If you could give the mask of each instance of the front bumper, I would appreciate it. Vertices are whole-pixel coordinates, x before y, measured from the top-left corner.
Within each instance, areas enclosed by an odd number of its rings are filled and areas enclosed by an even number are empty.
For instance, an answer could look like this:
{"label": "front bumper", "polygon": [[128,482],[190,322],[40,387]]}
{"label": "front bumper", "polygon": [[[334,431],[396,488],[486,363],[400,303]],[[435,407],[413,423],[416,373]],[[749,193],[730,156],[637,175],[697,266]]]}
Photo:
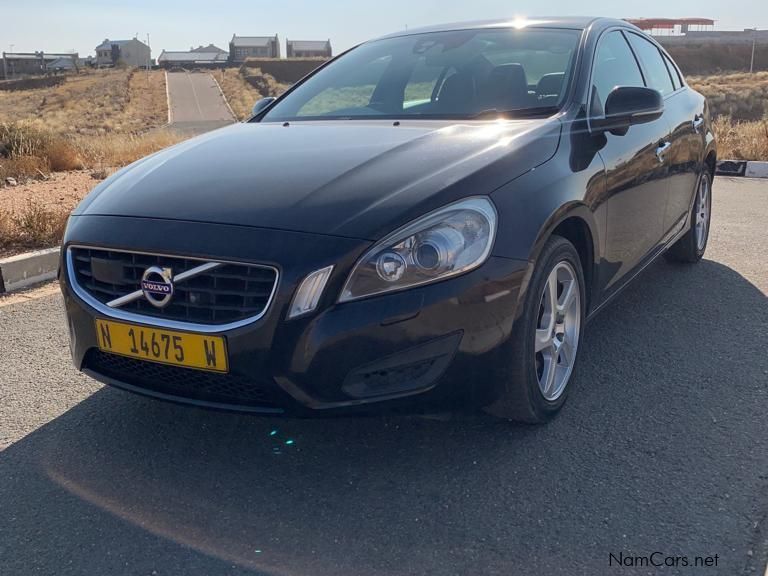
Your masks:
{"label": "front bumper", "polygon": [[[477,270],[445,281],[400,292],[339,304],[335,301],[351,267],[370,243],[360,240],[213,224],[96,216],[72,217],[62,252],[71,244],[267,264],[280,269],[280,279],[273,301],[264,316],[247,325],[220,333],[227,339],[231,373],[220,375],[126,359],[98,351],[93,319],[104,316],[74,293],[66,266],[62,266],[61,283],[65,301],[74,363],[79,369],[106,383],[158,398],[218,408],[269,413],[305,413],[345,411],[376,403],[411,409],[459,404],[485,405],[493,400],[501,345],[507,341],[515,317],[521,285],[529,263],[493,256]],[[336,265],[315,314],[286,321],[288,307],[298,284],[309,272],[331,264]],[[144,324],[153,325],[151,317]]]}

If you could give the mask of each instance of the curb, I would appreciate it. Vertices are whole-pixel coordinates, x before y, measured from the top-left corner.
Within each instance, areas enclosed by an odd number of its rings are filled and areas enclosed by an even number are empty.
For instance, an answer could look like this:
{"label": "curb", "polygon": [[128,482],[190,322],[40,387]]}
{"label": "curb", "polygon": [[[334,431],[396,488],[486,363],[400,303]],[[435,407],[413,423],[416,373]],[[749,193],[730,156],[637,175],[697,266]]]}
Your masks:
{"label": "curb", "polygon": [[169,90],[168,81],[168,74],[167,69],[164,73],[166,93],[167,112],[168,120],[167,125],[172,125],[172,111],[171,107]]}
{"label": "curb", "polygon": [[47,281],[55,279],[58,271],[60,247],[36,251],[0,259],[0,294],[14,291]]}
{"label": "curb", "polygon": [[768,161],[751,161],[729,160],[717,161],[716,168],[716,175],[741,177],[760,178],[768,178]]}
{"label": "curb", "polygon": [[235,122],[239,122],[239,121],[232,108],[227,98],[222,89],[220,84],[212,73],[210,73],[211,78],[213,79],[218,89],[220,94],[226,105],[231,115]]}

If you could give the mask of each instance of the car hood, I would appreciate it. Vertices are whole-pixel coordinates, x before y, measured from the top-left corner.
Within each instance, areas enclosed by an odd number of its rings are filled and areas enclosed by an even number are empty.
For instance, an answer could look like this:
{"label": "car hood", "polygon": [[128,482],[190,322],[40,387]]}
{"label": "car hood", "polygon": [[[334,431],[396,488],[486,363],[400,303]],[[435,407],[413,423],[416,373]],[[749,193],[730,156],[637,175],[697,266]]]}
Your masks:
{"label": "car hood", "polygon": [[78,215],[104,215],[187,220],[270,228],[375,240],[411,219],[448,202],[470,195],[487,194],[552,157],[558,146],[560,121],[550,119],[459,123],[435,122],[352,121],[237,124],[187,141],[157,153],[124,168],[96,187],[74,212]]}

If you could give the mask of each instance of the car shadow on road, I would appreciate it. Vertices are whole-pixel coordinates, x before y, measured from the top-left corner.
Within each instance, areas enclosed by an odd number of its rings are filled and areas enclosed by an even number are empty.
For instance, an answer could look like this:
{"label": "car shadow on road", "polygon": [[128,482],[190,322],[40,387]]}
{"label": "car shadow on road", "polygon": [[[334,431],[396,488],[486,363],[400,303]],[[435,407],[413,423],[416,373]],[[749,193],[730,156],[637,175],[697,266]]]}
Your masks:
{"label": "car shadow on road", "polygon": [[0,454],[0,572],[11,574],[356,574],[556,574],[641,573],[640,568],[610,568],[609,553],[719,554],[719,565],[705,574],[735,574],[763,560],[746,552],[759,545],[759,522],[766,505],[768,364],[765,343],[768,309],[766,296],[731,268],[707,260],[696,266],[678,267],[662,262],[654,265],[589,326],[569,403],[556,421],[539,428],[479,417],[432,419],[394,415],[326,420],[288,420],[226,414],[167,404],[104,388]]}

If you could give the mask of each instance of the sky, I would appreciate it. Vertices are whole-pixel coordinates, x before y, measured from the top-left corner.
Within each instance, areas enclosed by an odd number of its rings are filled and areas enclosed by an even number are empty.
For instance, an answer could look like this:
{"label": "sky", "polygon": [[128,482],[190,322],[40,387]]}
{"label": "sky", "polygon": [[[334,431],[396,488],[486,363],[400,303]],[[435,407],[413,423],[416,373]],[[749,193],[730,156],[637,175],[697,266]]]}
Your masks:
{"label": "sky", "polygon": [[391,32],[433,24],[480,19],[509,18],[516,16],[593,15],[616,17],[703,17],[716,19],[716,29],[768,28],[768,0],[732,0],[728,2],[709,0],[645,0],[640,3],[624,3],[613,0],[579,0],[550,0],[547,4],[534,0],[467,0],[460,2],[429,0],[389,0],[346,2],[335,0],[183,0],[0,0],[0,51],[28,52],[38,50],[49,52],[77,51],[83,57],[94,53],[94,48],[106,38],[114,40],[137,36],[145,42],[148,33],[154,58],[163,50],[187,50],[191,47],[213,43],[226,50],[233,33],[240,35],[279,35],[280,39],[315,40],[331,39],[335,54],[367,39]]}

